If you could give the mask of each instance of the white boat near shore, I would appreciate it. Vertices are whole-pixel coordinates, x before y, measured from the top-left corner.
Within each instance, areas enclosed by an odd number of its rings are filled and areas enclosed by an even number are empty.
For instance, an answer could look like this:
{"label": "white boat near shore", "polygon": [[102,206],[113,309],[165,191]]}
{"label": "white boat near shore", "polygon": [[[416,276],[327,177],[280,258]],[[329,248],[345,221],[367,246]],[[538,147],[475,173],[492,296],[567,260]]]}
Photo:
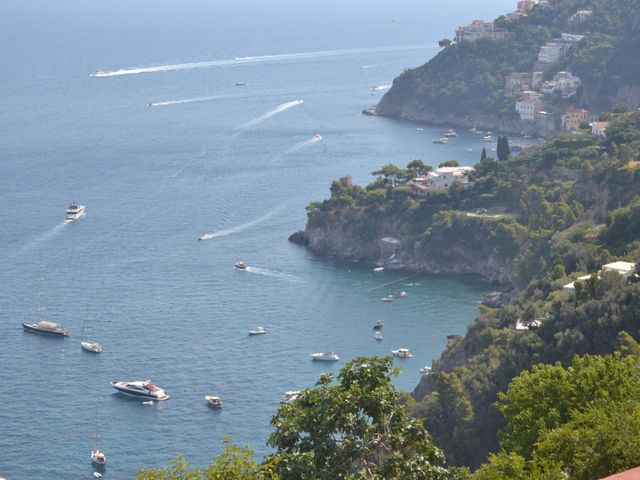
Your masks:
{"label": "white boat near shore", "polygon": [[317,353],[312,353],[311,356],[313,360],[324,361],[338,361],[340,358],[336,353],[332,352],[315,352]]}

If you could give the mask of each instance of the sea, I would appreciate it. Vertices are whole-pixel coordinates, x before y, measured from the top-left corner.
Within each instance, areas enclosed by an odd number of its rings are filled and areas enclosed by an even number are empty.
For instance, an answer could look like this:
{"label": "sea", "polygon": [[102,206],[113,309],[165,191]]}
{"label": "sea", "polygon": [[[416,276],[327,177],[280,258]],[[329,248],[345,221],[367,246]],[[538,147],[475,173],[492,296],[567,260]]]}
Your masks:
{"label": "sea", "polygon": [[[419,66],[437,53],[440,39],[451,38],[456,27],[477,18],[488,20],[515,8],[515,1],[351,0],[295,1],[113,0],[98,3],[81,0],[3,0],[0,4],[0,194],[0,475],[8,479],[93,479],[90,453],[95,441],[109,456],[104,478],[133,478],[139,468],[164,466],[181,452],[194,465],[205,465],[223,449],[225,436],[254,449],[258,458],[269,453],[270,419],[285,391],[311,388],[322,372],[338,373],[344,362],[359,356],[388,355],[394,348],[409,348],[415,356],[394,361],[401,371],[394,385],[411,392],[420,380],[420,367],[429,366],[447,344],[447,335],[463,334],[478,312],[479,300],[492,286],[472,277],[417,276],[401,272],[374,274],[370,265],[347,264],[316,256],[286,240],[291,233],[305,227],[307,203],[327,198],[331,181],[348,174],[360,185],[372,180],[371,172],[386,163],[405,165],[416,157],[433,166],[452,157],[469,166],[478,161],[483,144],[481,135],[463,130],[445,146],[432,144],[446,129],[361,115],[361,110],[376,103],[403,69]],[[168,391],[171,399],[152,406],[116,393],[109,381],[150,379]],[[35,322],[39,314],[70,329],[69,338],[51,338],[22,331],[21,322]],[[78,222],[63,223],[70,201],[86,205],[86,216]],[[89,339],[104,345],[99,355],[81,351],[80,342],[86,326]],[[313,362],[309,353],[332,350],[340,355],[338,363]],[[204,403],[204,394],[219,394],[225,406],[216,412]],[[383,342],[374,341],[372,323],[384,319]],[[409,295],[386,304],[380,298],[403,290]],[[269,334],[252,337],[246,333],[257,325],[267,327]],[[233,268],[240,259],[251,267],[243,273]]]}

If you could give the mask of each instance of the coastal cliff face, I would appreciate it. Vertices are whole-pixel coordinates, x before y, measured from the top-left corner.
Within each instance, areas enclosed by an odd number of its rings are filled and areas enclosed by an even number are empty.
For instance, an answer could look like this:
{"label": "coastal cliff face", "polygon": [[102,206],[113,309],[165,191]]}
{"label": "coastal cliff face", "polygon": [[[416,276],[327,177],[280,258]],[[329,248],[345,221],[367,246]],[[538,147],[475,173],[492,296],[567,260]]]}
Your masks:
{"label": "coastal cliff face", "polygon": [[[373,237],[363,236],[361,226],[351,218],[336,218],[326,219],[319,225],[307,225],[305,231],[297,234],[299,243],[305,244],[315,255],[333,257],[344,261],[361,262],[384,265],[386,269],[428,274],[453,274],[478,275],[493,283],[511,286],[514,281],[512,260],[496,253],[486,240],[485,229],[475,227],[483,221],[478,219],[464,229],[465,233],[458,236],[456,240],[449,241],[444,249],[440,242],[425,238],[413,243],[413,237],[409,235],[410,226],[401,221],[383,220],[375,223],[374,229],[377,234]],[[396,244],[390,245],[383,239],[409,237]]]}

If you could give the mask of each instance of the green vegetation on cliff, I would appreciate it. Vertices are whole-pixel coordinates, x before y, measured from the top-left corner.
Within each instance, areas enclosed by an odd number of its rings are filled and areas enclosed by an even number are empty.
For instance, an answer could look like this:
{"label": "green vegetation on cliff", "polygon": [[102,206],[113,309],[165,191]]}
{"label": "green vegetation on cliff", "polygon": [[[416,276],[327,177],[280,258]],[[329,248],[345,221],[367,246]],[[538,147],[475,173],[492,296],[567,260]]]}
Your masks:
{"label": "green vegetation on cliff", "polygon": [[[475,118],[496,117],[505,120],[518,118],[514,108],[515,99],[505,96],[505,75],[514,72],[531,72],[536,62],[541,45],[560,37],[563,32],[587,36],[575,45],[569,54],[555,63],[539,66],[535,70],[542,70],[546,80],[559,71],[570,71],[582,79],[582,86],[577,95],[568,100],[557,97],[550,99],[551,104],[558,104],[560,111],[569,104],[588,108],[596,112],[611,109],[614,104],[622,102],[636,107],[640,102],[640,61],[637,53],[640,48],[640,2],[636,0],[552,0],[547,6],[536,5],[526,15],[516,19],[501,17],[494,22],[497,27],[506,29],[509,33],[503,40],[485,39],[455,43],[440,43],[446,47],[427,63],[417,68],[407,70],[394,80],[393,86],[385,95],[378,106],[379,114],[421,120],[464,118],[470,115]],[[590,17],[581,22],[569,20],[576,11],[585,9],[594,11]]]}

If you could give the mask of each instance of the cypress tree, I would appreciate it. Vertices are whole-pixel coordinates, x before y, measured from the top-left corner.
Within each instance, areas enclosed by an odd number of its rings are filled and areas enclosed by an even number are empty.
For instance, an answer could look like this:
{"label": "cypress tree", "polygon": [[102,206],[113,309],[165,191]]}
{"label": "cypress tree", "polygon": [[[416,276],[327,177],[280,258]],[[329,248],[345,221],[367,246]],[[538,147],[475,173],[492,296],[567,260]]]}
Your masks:
{"label": "cypress tree", "polygon": [[481,155],[480,162],[481,162],[485,161],[487,157],[486,149],[487,148],[483,147]]}

